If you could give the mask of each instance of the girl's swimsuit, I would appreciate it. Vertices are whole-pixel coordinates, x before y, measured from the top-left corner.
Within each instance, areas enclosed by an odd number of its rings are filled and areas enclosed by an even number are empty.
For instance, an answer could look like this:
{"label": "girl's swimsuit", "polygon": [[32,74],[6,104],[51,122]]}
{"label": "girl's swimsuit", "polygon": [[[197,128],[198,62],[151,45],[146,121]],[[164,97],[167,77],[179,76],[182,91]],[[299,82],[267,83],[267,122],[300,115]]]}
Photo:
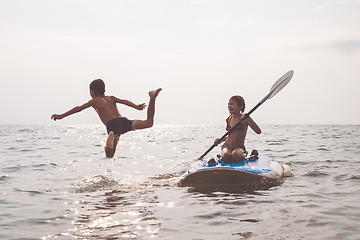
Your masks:
{"label": "girl's swimsuit", "polygon": [[[232,148],[227,145],[228,144],[223,144],[221,147],[221,149],[226,148],[230,151],[231,151],[231,152],[235,150],[236,148]],[[246,150],[245,146],[239,146],[241,147],[236,147],[239,148],[240,148],[244,150],[245,153],[246,151]]]}
{"label": "girl's swimsuit", "polygon": [[[230,126],[231,116],[232,118],[231,114],[226,120],[227,126],[226,125],[226,130],[229,131],[232,127]],[[243,130],[245,129],[242,123],[241,123],[237,125],[236,128],[237,129]]]}
{"label": "girl's swimsuit", "polygon": [[[232,118],[231,114],[226,120],[227,126],[226,125],[226,130],[229,131],[232,127],[230,126],[231,116]],[[226,148],[231,151],[231,152],[235,150],[235,148],[232,148],[227,145],[228,144],[223,144],[221,147],[221,149]],[[236,126],[236,129],[245,130],[245,129],[242,123],[241,123]],[[245,151],[243,152],[246,152],[246,150],[245,146],[241,146],[237,148],[241,148]]]}
{"label": "girl's swimsuit", "polygon": [[107,130],[108,134],[112,131],[115,133],[113,134],[119,135],[120,137],[120,135],[132,130],[132,124],[134,120],[130,120],[125,117],[121,117],[119,118],[115,118],[109,121],[106,125]]}

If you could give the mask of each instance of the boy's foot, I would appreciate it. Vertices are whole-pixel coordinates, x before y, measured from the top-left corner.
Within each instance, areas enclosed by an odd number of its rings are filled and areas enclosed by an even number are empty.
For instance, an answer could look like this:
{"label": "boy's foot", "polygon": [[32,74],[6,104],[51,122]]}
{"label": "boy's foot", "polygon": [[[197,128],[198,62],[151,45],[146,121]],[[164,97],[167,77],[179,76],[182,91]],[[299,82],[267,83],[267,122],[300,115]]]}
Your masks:
{"label": "boy's foot", "polygon": [[158,88],[158,89],[151,91],[149,91],[149,94],[150,98],[156,98],[161,90],[162,90],[162,88]]}
{"label": "boy's foot", "polygon": [[109,134],[108,139],[107,139],[105,148],[109,149],[109,150],[113,149],[114,145],[114,132],[111,131]]}

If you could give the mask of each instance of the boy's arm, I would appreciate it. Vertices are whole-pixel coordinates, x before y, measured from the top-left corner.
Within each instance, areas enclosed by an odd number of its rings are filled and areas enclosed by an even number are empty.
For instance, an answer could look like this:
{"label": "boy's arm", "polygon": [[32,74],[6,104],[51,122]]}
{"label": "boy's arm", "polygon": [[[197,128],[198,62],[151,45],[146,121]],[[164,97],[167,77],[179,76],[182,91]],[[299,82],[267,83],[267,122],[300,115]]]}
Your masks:
{"label": "boy's arm", "polygon": [[139,104],[138,105],[128,100],[120,99],[114,96],[111,96],[112,99],[117,103],[123,104],[130,107],[134,108],[138,110],[142,110],[145,109],[146,105],[145,103]]}
{"label": "boy's arm", "polygon": [[52,119],[55,121],[59,119],[61,119],[68,116],[81,111],[87,108],[92,106],[92,100],[90,100],[90,101],[80,106],[77,106],[66,112],[62,114],[54,114],[51,116],[51,120]]}

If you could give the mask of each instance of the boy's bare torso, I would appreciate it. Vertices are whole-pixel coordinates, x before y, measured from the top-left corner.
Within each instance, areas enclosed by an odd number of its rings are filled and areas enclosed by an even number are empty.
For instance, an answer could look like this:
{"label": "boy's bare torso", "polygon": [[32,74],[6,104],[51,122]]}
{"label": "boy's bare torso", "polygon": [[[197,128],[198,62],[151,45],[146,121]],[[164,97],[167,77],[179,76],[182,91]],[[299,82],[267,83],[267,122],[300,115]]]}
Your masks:
{"label": "boy's bare torso", "polygon": [[116,103],[113,97],[111,96],[106,96],[102,97],[98,96],[100,97],[96,97],[89,101],[89,103],[95,110],[98,114],[101,120],[105,125],[111,120],[115,118],[121,117],[121,116],[116,105]]}

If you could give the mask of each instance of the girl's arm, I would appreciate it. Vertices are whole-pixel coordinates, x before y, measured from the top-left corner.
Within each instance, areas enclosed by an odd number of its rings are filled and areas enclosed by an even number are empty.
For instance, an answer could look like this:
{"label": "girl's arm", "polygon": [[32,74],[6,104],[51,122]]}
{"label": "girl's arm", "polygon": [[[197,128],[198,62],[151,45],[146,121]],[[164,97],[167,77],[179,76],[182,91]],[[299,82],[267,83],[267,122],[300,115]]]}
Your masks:
{"label": "girl's arm", "polygon": [[55,121],[59,119],[61,119],[73,114],[81,111],[92,106],[92,100],[90,100],[90,101],[80,106],[77,106],[66,112],[62,114],[54,114],[51,116],[51,120],[52,119]]}
{"label": "girl's arm", "polygon": [[222,142],[225,142],[228,138],[228,136],[227,136],[221,141],[219,140],[221,139],[217,138],[214,140],[214,144],[217,145],[221,143]]}
{"label": "girl's arm", "polygon": [[261,129],[260,128],[256,123],[251,117],[247,117],[249,118],[246,120],[248,124],[252,129],[255,133],[259,134],[261,133]]}
{"label": "girl's arm", "polygon": [[132,102],[128,100],[120,99],[114,96],[111,96],[112,99],[117,103],[123,104],[130,107],[134,108],[138,110],[142,110],[145,109],[146,106],[145,103],[137,105]]}

